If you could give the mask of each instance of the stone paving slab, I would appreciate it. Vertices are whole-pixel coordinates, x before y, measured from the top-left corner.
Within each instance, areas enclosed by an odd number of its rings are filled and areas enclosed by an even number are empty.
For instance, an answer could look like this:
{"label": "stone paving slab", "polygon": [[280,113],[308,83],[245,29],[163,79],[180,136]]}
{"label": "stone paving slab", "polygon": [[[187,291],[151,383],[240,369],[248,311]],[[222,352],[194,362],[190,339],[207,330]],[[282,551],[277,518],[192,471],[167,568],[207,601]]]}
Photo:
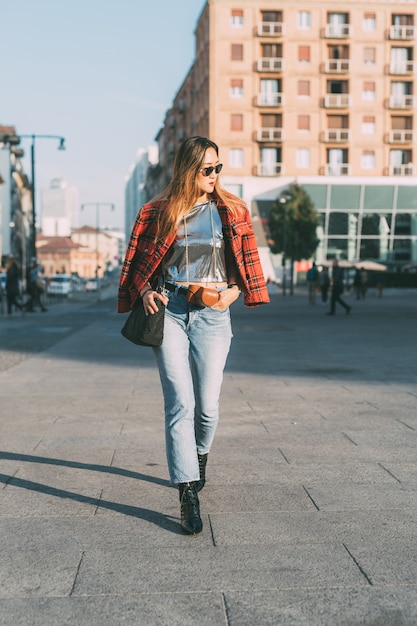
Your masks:
{"label": "stone paving slab", "polygon": [[[61,486],[57,488],[52,486],[14,477],[8,482],[7,489],[0,490],[0,516],[15,517],[43,517],[89,515],[94,515],[100,498],[101,490],[92,488],[82,489],[78,486],[65,489]],[[0,474],[0,479],[4,478]]]}
{"label": "stone paving slab", "polygon": [[184,592],[180,594],[162,593],[139,594],[134,596],[86,597],[38,598],[7,600],[0,601],[0,626],[28,626],[44,626],[50,624],[61,626],[113,626],[117,625],[130,626],[167,626],[194,626],[199,623],[205,626],[227,626],[227,620],[223,594],[209,592],[196,594]]}
{"label": "stone paving slab", "polygon": [[62,548],[57,551],[40,551],[35,544],[31,550],[2,550],[0,557],[0,598],[27,597],[47,597],[66,596],[71,593],[82,555],[79,550]]}
{"label": "stone paving slab", "polygon": [[248,512],[210,513],[211,528],[216,546],[248,545],[277,544],[301,544],[330,542],[353,543],[359,539],[364,546],[373,545],[378,541],[383,545],[387,542],[394,544],[413,540],[417,532],[416,506],[408,509],[390,509],[383,511],[363,510],[353,511],[290,511]]}
{"label": "stone paving slab", "polygon": [[315,585],[346,585],[367,586],[367,582],[347,551],[341,545],[327,544],[316,545],[244,546],[224,547],[220,550],[200,546],[197,539],[188,544],[187,550],[172,548],[149,548],[142,546],[128,552],[115,550],[89,550],[84,554],[72,595],[123,594],[158,591],[180,592],[185,590],[197,592],[212,591],[241,590],[296,587],[309,587],[313,580]]}
{"label": "stone paving slab", "polygon": [[414,626],[417,622],[417,586],[409,587],[370,588],[364,589],[339,589],[335,588],[312,590],[278,590],[262,592],[226,592],[225,602],[229,626],[252,626],[257,623],[266,626],[297,626],[302,623],[311,626]]}
{"label": "stone paving slab", "polygon": [[366,485],[344,485],[342,490],[339,485],[316,485],[311,487],[307,484],[306,488],[310,496],[319,510],[341,510],[345,509],[349,510],[362,509],[387,509],[398,508],[403,509],[415,506],[417,491],[415,486],[409,487],[398,484],[392,484],[376,485],[371,483]]}
{"label": "stone paving slab", "polygon": [[[219,449],[217,454],[211,453],[207,473],[207,483],[212,489],[217,485],[259,485],[270,484],[274,485],[274,489],[281,489],[281,485],[296,484],[304,484],[313,485],[318,484],[342,485],[349,483],[392,484],[396,479],[397,468],[387,464],[387,471],[380,464],[373,462],[347,462],[342,465],[327,464],[320,462],[311,464],[291,465],[285,462],[283,458],[271,460],[272,450],[266,459],[255,461],[246,460],[242,461],[238,450],[230,451],[226,462],[226,453]],[[410,465],[409,481],[414,478],[417,483],[417,473],[411,473],[416,471],[415,467]]]}
{"label": "stone paving slab", "polygon": [[366,574],[372,585],[415,585],[417,580],[417,548],[414,539],[407,538],[407,540],[388,542],[383,544],[377,540],[367,545],[354,540],[347,542],[347,548],[355,560]]}

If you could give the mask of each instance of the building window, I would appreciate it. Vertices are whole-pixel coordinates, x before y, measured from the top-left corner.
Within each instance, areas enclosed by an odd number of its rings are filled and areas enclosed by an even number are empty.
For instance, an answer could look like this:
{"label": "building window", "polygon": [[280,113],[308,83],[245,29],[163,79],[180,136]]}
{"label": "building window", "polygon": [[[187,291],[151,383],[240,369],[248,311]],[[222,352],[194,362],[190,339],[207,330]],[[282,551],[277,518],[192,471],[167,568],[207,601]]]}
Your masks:
{"label": "building window", "polygon": [[231,26],[237,28],[242,27],[244,22],[243,14],[243,10],[239,9],[232,9],[231,14]]}
{"label": "building window", "polygon": [[298,48],[298,61],[303,62],[310,62],[310,46],[303,45],[299,45]]}
{"label": "building window", "polygon": [[362,169],[371,170],[371,169],[375,169],[375,155],[374,151],[367,150],[362,153],[361,160],[361,165]]}
{"label": "building window", "polygon": [[364,62],[367,65],[376,63],[376,49],[373,47],[365,47],[363,56]]}
{"label": "building window", "polygon": [[306,148],[301,148],[296,150],[296,167],[300,169],[310,168],[310,150]]}
{"label": "building window", "polygon": [[241,149],[231,149],[229,153],[229,164],[231,168],[239,168],[243,167],[243,150]]}
{"label": "building window", "polygon": [[261,79],[260,84],[261,91],[258,97],[258,103],[261,105],[278,106],[282,106],[282,83],[281,79]]}
{"label": "building window", "polygon": [[373,116],[364,116],[362,122],[362,134],[365,134],[370,135],[375,134],[376,128],[375,121],[375,117]]}
{"label": "building window", "polygon": [[299,11],[297,15],[297,25],[298,29],[303,30],[307,30],[311,28],[311,13],[308,11]]}
{"label": "building window", "polygon": [[234,61],[242,61],[243,59],[243,44],[231,44],[231,60]]}
{"label": "building window", "polygon": [[261,148],[260,153],[261,162],[258,171],[259,175],[268,176],[274,176],[282,172],[282,155],[281,148]]}
{"label": "building window", "polygon": [[310,116],[308,115],[300,114],[302,115],[298,115],[298,122],[297,127],[299,131],[309,132],[310,128]]}
{"label": "building window", "polygon": [[374,101],[376,98],[376,86],[375,82],[365,81],[363,85],[362,98],[364,100],[370,101]]}
{"label": "building window", "polygon": [[413,67],[413,47],[391,47],[390,64],[390,73],[397,74],[405,74],[412,73]]}
{"label": "building window", "polygon": [[230,90],[230,97],[235,98],[239,98],[243,97],[243,79],[231,79]]}
{"label": "building window", "polygon": [[243,115],[241,114],[232,114],[231,117],[231,130],[234,131],[242,131],[243,129]]}
{"label": "building window", "polygon": [[377,30],[376,29],[376,15],[373,13],[365,13],[364,16],[362,25],[363,29],[363,31],[369,32]]}
{"label": "building window", "polygon": [[298,96],[305,97],[309,97],[310,95],[310,81],[308,80],[299,80],[298,83]]}
{"label": "building window", "polygon": [[326,30],[327,36],[334,37],[344,37],[350,35],[349,14],[345,13],[333,13],[329,12],[327,18],[327,23]]}

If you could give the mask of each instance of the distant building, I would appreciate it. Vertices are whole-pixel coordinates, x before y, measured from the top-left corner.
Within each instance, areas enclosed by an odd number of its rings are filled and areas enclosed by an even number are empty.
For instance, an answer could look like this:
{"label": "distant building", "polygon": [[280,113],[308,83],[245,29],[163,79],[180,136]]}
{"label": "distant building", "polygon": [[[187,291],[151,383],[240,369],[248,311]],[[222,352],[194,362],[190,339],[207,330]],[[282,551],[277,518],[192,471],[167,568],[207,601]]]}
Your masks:
{"label": "distant building", "polygon": [[32,200],[31,185],[23,169],[22,158],[24,154],[23,150],[18,147],[20,140],[13,126],[0,126],[0,265],[4,265],[8,256],[13,255],[23,270],[23,278],[25,274],[25,268],[30,264],[29,253],[31,237],[32,215]]}
{"label": "distant building", "polygon": [[130,167],[128,175],[126,178],[125,193],[125,226],[126,240],[130,238],[131,229],[139,209],[149,198],[145,184],[147,175],[148,168],[157,164],[158,160],[158,150],[156,145],[150,146],[146,149],[139,149],[137,153],[136,162]]}
{"label": "distant building", "polygon": [[417,98],[414,78],[416,74],[416,3],[405,0],[369,3],[363,0],[347,0],[342,3],[320,0],[262,0],[241,0],[236,4],[222,0],[210,0],[203,8],[196,27],[195,61],[176,94],[157,135],[159,162],[152,179],[153,191],[162,189],[171,178],[174,154],[183,138],[196,134],[208,136],[219,144],[223,163],[222,182],[228,189],[241,197],[266,220],[273,200],[294,181],[306,187],[320,215],[318,260],[334,258],[356,260],[370,257],[394,266],[417,261],[417,179],[416,175],[417,133],[414,129]]}
{"label": "distant building", "polygon": [[46,236],[41,233],[37,237],[37,256],[39,263],[42,267],[46,276],[51,277],[57,273],[72,274],[76,274],[83,278],[95,277],[96,257],[95,251],[90,250],[86,247],[72,241],[70,237]]}
{"label": "distant building", "polygon": [[68,186],[67,182],[61,178],[56,178],[51,181],[50,189],[42,189],[41,194],[42,226],[43,234],[49,236],[56,236],[67,237],[71,235],[72,230],[78,226],[78,215],[79,201],[78,190],[74,187]]}
{"label": "distant building", "polygon": [[94,277],[97,269],[98,276],[102,277],[106,272],[110,272],[119,265],[120,254],[119,237],[112,234],[111,231],[107,232],[102,230],[98,230],[90,226],[84,226],[74,230],[71,237],[72,241],[84,247],[84,249],[94,253],[96,261],[95,266],[88,269],[89,275],[82,277]]}

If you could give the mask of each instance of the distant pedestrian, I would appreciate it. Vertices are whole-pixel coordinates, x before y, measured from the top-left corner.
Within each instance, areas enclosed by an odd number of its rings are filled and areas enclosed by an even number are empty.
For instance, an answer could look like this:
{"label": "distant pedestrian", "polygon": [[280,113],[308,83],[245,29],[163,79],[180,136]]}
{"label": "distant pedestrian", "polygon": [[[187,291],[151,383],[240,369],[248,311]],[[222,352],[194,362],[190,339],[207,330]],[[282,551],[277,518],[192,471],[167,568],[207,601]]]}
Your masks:
{"label": "distant pedestrian", "polygon": [[17,263],[13,257],[9,257],[6,266],[6,285],[7,307],[7,311],[8,315],[12,315],[13,307],[15,307],[20,310],[23,310],[23,305],[17,300],[20,294],[19,279],[19,269]]}
{"label": "distant pedestrian", "polygon": [[322,304],[326,304],[328,297],[328,293],[330,285],[330,281],[329,272],[327,267],[323,267],[319,274],[319,285],[320,287]]}
{"label": "distant pedestrian", "polygon": [[377,276],[377,282],[376,284],[378,296],[380,298],[382,298],[384,286],[385,286],[385,276],[383,272],[379,272]]}
{"label": "distant pedestrian", "polygon": [[311,267],[307,272],[308,295],[309,303],[311,304],[315,304],[316,293],[318,285],[319,272],[316,266],[315,262],[313,262]]}
{"label": "distant pedestrian", "polygon": [[368,286],[368,276],[366,270],[363,268],[361,268],[360,273],[360,286],[361,296],[364,300],[366,297]]}
{"label": "distant pedestrian", "polygon": [[351,311],[351,307],[340,297],[343,293],[344,287],[344,273],[343,268],[340,267],[337,259],[334,259],[332,266],[332,288],[330,306],[330,310],[326,315],[335,315],[336,311],[336,303],[339,303],[345,310],[346,314],[349,314]]}
{"label": "distant pedestrian", "polygon": [[41,300],[41,296],[44,290],[39,277],[39,268],[38,263],[34,261],[29,271],[28,276],[28,285],[27,290],[30,296],[25,308],[30,312],[34,312],[36,307],[39,307],[42,312],[46,312],[47,308],[43,304]]}
{"label": "distant pedestrian", "polygon": [[361,275],[360,270],[356,268],[354,277],[353,284],[355,295],[357,300],[360,300],[362,293],[361,285],[362,285],[361,279]]}

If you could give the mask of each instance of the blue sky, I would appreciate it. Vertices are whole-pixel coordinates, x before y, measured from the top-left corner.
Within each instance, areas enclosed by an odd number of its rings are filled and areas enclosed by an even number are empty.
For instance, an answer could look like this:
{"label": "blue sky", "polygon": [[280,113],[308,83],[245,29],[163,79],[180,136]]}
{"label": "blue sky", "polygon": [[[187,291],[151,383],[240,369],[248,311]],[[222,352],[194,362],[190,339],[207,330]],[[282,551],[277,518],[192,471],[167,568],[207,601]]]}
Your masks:
{"label": "blue sky", "polygon": [[[0,39],[1,76],[0,85],[0,125],[15,125],[19,134],[59,135],[66,138],[67,151],[57,151],[58,142],[51,139],[36,139],[36,184],[38,192],[49,185],[52,178],[64,177],[70,185],[79,188],[80,203],[96,202],[114,203],[117,209],[113,214],[104,207],[100,208],[100,226],[123,226],[125,177],[138,149],[152,143],[177,90],[185,77],[194,59],[194,29],[206,0],[67,0],[22,0],[15,2],[0,0],[2,31]],[[80,216],[80,222],[95,225],[95,210],[86,208]],[[25,169],[30,175],[30,140],[23,140],[21,145],[25,150]]]}

